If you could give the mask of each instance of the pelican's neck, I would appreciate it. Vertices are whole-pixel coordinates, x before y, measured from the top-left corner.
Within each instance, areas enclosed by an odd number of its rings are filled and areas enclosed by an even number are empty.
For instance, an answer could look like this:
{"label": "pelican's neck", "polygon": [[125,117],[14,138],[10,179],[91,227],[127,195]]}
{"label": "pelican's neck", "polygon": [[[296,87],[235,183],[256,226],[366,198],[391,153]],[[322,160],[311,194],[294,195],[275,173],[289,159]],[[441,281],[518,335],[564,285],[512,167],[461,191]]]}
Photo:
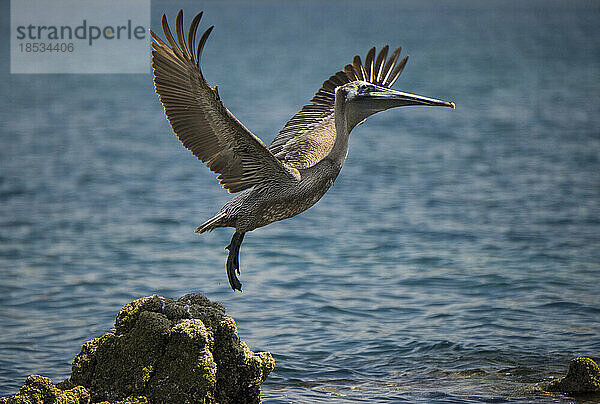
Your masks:
{"label": "pelican's neck", "polygon": [[351,128],[348,128],[344,97],[338,97],[336,93],[335,102],[334,117],[335,121],[336,135],[334,143],[326,158],[332,161],[341,168],[344,162],[348,152],[348,147],[349,135]]}

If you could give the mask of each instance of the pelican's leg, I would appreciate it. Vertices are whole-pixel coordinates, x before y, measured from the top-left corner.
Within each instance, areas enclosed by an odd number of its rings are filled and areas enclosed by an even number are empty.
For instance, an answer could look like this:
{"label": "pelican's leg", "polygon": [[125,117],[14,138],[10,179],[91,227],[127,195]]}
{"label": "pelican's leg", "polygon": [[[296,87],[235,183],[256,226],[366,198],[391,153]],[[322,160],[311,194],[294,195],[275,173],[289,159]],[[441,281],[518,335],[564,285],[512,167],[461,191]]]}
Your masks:
{"label": "pelican's leg", "polygon": [[241,287],[242,285],[234,272],[240,273],[239,266],[239,253],[240,247],[244,237],[245,233],[236,231],[234,234],[230,243],[230,244],[225,248],[229,250],[229,254],[227,260],[226,268],[229,282],[233,290],[237,290],[241,291]]}

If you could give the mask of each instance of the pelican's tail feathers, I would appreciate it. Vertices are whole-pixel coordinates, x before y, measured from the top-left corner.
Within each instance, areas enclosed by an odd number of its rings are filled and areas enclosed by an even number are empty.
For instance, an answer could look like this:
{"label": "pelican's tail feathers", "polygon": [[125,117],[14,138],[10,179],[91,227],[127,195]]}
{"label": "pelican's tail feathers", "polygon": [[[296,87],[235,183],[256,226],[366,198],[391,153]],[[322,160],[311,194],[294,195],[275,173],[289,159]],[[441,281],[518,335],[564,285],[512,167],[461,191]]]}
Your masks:
{"label": "pelican's tail feathers", "polygon": [[194,232],[199,234],[216,229],[216,228],[227,227],[223,220],[226,216],[226,212],[219,212],[219,213],[204,223],[199,226]]}

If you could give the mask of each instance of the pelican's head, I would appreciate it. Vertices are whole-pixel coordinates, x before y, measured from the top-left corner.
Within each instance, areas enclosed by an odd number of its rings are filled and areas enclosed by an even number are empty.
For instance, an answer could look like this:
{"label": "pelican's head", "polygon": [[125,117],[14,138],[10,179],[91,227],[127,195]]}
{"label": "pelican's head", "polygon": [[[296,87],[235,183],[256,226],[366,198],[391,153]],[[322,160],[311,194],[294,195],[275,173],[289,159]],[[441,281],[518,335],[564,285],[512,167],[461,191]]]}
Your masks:
{"label": "pelican's head", "polygon": [[336,100],[336,109],[339,107],[343,109],[346,122],[347,131],[349,132],[356,126],[360,124],[368,117],[376,113],[392,108],[404,106],[418,105],[425,106],[437,106],[455,108],[454,103],[398,91],[371,83],[363,81],[353,81],[336,88],[335,96]]}

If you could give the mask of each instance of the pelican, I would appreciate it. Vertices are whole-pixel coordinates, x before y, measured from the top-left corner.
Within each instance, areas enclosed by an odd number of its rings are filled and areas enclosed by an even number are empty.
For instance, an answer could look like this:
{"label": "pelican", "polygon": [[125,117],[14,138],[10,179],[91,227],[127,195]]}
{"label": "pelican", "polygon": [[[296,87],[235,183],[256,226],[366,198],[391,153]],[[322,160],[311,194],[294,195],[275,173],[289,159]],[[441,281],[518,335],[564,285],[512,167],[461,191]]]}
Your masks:
{"label": "pelican", "polygon": [[155,88],[174,132],[185,147],[217,174],[220,185],[230,193],[240,193],[231,199],[211,218],[199,226],[195,232],[202,233],[219,228],[232,227],[235,231],[229,245],[226,269],[231,289],[241,291],[241,283],[236,274],[240,274],[239,252],[245,233],[277,221],[293,217],[313,206],[333,184],[341,169],[347,156],[349,135],[353,129],[371,115],[392,108],[410,105],[456,107],[453,103],[390,89],[406,65],[407,55],[398,62],[401,46],[394,50],[388,59],[389,46],[385,45],[377,55],[374,47],[369,50],[363,64],[359,56],[324,82],[310,102],[289,120],[268,147],[248,129],[228,110],[220,99],[217,87],[210,87],[201,71],[200,62],[205,44],[214,26],[209,27],[202,35],[196,47],[196,32],[202,16],[202,11],[193,18],[186,39],[184,34],[183,13],[182,9],[176,17],[176,40],[172,34],[165,14],[161,18],[166,43],[152,31],[152,60]]}

